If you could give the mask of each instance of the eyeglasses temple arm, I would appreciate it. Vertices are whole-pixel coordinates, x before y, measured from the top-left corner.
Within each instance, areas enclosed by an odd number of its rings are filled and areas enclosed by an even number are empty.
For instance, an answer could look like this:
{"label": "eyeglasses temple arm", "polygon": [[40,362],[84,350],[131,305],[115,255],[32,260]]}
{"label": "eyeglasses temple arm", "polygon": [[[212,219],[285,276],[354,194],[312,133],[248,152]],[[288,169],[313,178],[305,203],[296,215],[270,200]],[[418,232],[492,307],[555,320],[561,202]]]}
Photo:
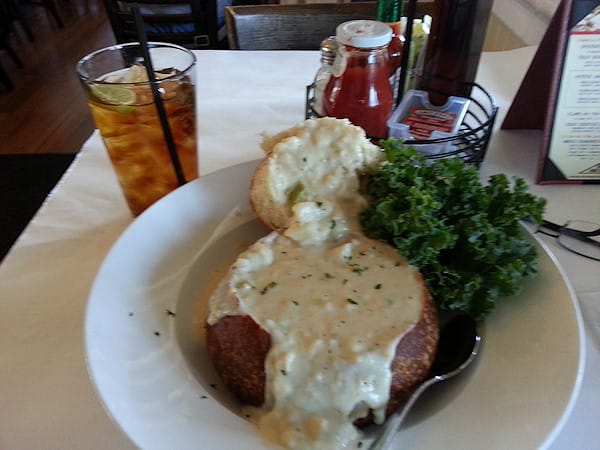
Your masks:
{"label": "eyeglasses temple arm", "polygon": [[[562,226],[546,220],[542,220],[541,224],[537,224],[531,217],[527,217],[523,219],[526,222],[536,226],[536,230],[535,231],[552,237],[556,237],[559,235],[560,231],[563,227]],[[551,231],[551,233],[545,230]]]}

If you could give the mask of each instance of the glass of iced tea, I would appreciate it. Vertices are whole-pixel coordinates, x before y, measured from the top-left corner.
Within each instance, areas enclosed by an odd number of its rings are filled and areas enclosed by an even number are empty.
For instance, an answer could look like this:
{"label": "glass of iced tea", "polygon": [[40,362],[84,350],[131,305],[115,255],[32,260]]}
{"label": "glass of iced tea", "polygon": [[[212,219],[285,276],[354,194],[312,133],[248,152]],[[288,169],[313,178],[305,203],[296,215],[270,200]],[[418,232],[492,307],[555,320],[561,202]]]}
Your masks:
{"label": "glass of iced tea", "polygon": [[[144,60],[141,43],[129,43],[108,47],[89,54],[79,61],[77,68],[93,117],[103,139],[131,212],[136,216],[156,201],[186,182],[198,177],[195,102],[195,82],[196,58],[190,50],[172,44],[150,42],[148,46],[154,73],[154,85],[159,93],[164,113],[161,120]],[[162,124],[168,122],[173,145],[169,145]]]}

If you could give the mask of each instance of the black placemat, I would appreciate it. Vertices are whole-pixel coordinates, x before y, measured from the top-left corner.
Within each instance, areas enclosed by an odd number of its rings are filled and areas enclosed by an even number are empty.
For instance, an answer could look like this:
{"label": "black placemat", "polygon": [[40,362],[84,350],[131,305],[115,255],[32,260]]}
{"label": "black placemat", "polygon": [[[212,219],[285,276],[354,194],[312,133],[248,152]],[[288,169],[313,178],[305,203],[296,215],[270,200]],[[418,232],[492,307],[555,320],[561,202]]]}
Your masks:
{"label": "black placemat", "polygon": [[76,154],[11,154],[7,155],[0,155],[0,260],[2,260],[23,230],[32,218],[73,160]]}

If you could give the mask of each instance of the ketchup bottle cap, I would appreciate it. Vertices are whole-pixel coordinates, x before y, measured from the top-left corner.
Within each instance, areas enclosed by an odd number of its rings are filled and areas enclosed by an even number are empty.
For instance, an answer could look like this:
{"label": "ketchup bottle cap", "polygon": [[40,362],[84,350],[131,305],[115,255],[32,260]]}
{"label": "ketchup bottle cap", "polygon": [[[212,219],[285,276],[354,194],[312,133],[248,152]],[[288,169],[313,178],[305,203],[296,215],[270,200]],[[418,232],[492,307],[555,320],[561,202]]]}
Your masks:
{"label": "ketchup bottle cap", "polygon": [[392,36],[392,29],[387,25],[379,21],[367,20],[355,20],[342,23],[336,27],[336,35],[339,42],[343,44],[359,48],[370,48],[383,46],[389,44]]}

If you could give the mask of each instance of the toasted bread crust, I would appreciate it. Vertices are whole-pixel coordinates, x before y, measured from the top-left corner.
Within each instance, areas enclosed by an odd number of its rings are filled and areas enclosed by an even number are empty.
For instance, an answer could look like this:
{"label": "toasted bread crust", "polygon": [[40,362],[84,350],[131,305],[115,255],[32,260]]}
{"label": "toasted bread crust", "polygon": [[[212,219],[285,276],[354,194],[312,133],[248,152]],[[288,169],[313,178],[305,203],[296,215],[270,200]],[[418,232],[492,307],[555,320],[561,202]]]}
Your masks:
{"label": "toasted bread crust", "polygon": [[226,316],[213,325],[207,325],[206,334],[208,354],[217,372],[228,389],[244,403],[255,406],[259,406],[264,402],[266,378],[264,363],[271,344],[270,337],[268,333],[250,317],[237,315],[239,316]]}
{"label": "toasted bread crust", "polygon": [[266,156],[258,165],[252,178],[250,188],[250,204],[257,218],[262,224],[271,229],[275,230],[284,228],[288,226],[291,215],[291,204],[287,203],[282,204],[276,201],[270,190],[269,166],[271,163],[270,157]]}

